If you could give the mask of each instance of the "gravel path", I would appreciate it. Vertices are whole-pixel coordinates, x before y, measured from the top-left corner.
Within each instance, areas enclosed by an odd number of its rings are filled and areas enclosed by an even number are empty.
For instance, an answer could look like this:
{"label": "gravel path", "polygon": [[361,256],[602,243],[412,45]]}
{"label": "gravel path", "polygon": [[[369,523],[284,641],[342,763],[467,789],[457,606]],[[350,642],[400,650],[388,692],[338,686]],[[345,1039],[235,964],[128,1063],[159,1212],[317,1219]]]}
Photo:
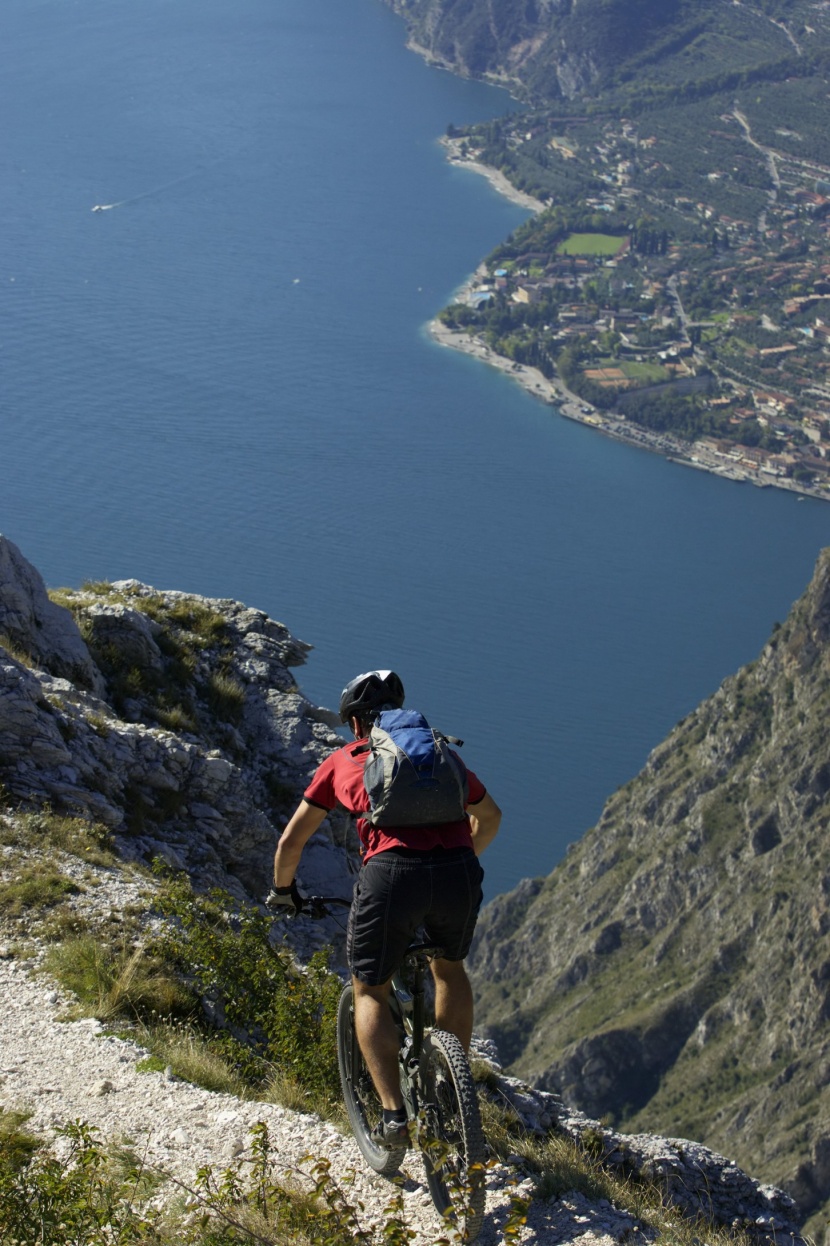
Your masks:
{"label": "gravel path", "polygon": [[[105,1138],[129,1138],[139,1155],[181,1180],[190,1182],[201,1165],[210,1164],[219,1170],[244,1151],[251,1126],[265,1120],[284,1167],[299,1168],[307,1155],[330,1158],[335,1178],[354,1172],[349,1199],[364,1202],[366,1224],[379,1221],[390,1192],[390,1183],[367,1170],[352,1139],[316,1117],[207,1091],[161,1073],[138,1072],[135,1065],[146,1053],[135,1044],[105,1034],[97,1020],[63,1021],[69,1000],[41,976],[30,974],[31,964],[0,960],[0,1104],[7,1108],[24,1108],[32,1112],[28,1127],[42,1133],[79,1118],[97,1127]],[[595,1205],[576,1194],[557,1200],[533,1202],[521,1242],[567,1243],[581,1237],[587,1246],[603,1246],[631,1236],[634,1221],[608,1204]],[[443,1229],[429,1197],[419,1158],[412,1154],[405,1163],[403,1193],[408,1218],[417,1234],[416,1246],[428,1246]],[[502,1228],[509,1211],[508,1184],[516,1179],[513,1171],[500,1165],[488,1174],[487,1214],[479,1242],[484,1246],[503,1241]]]}

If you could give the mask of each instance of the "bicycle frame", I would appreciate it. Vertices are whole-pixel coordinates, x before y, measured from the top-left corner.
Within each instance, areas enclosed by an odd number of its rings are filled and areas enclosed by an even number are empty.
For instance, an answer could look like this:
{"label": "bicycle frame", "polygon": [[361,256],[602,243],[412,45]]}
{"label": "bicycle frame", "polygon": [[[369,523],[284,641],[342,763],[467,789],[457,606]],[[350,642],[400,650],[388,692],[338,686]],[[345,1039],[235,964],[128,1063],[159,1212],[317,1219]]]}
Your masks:
{"label": "bicycle frame", "polygon": [[[420,1063],[427,1024],[427,1011],[424,986],[424,979],[429,959],[440,954],[441,949],[427,943],[415,942],[407,950],[401,968],[393,975],[390,993],[390,1008],[402,1035],[399,1063],[401,1068],[401,1086],[409,1119],[416,1119],[419,1109],[418,1096]],[[412,971],[412,980],[408,985],[405,975],[408,966]]]}

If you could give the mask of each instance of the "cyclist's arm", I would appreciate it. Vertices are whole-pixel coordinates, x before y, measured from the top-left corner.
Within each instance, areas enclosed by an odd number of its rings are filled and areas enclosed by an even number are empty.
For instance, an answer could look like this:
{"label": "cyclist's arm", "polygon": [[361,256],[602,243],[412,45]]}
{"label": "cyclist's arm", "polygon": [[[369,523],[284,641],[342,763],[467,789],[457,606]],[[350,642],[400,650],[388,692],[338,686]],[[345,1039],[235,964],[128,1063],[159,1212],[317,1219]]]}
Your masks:
{"label": "cyclist's arm", "polygon": [[327,815],[326,810],[303,799],[283,831],[276,850],[274,865],[274,887],[289,887],[293,881],[305,844],[321,824]]}
{"label": "cyclist's arm", "polygon": [[479,856],[495,837],[498,832],[501,819],[501,811],[489,793],[485,792],[483,798],[467,809],[475,854]]}

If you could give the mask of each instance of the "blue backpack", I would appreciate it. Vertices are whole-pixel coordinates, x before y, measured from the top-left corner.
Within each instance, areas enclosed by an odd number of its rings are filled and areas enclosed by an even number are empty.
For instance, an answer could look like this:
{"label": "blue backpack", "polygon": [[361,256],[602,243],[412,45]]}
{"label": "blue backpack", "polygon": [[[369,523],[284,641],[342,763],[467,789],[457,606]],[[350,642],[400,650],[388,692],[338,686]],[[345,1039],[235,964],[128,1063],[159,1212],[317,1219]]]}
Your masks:
{"label": "blue backpack", "polygon": [[367,748],[371,754],[365,765],[364,784],[370,800],[370,811],[365,815],[374,827],[428,825],[458,821],[464,818],[468,794],[467,772],[463,763],[449,748],[450,743],[460,745],[464,742],[444,735],[430,727],[423,715],[413,710],[394,709],[380,712],[370,730]]}

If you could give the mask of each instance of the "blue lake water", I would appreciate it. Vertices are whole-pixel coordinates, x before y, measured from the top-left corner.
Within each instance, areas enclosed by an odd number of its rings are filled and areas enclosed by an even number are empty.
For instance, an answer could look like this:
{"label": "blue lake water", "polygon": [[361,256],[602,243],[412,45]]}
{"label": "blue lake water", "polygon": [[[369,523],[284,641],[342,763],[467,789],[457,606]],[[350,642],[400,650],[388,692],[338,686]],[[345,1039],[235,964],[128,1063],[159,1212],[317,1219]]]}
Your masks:
{"label": "blue lake water", "polygon": [[0,76],[3,248],[0,257],[0,526],[53,585],[133,575],[157,586],[239,598],[278,617],[316,648],[299,679],[310,697],[332,706],[345,680],[372,665],[392,665],[402,673],[413,704],[466,742],[465,755],[505,809],[503,831],[487,859],[489,895],[550,869],[672,725],[758,649],[804,587],[830,530],[830,505],[722,481],[602,438],[533,400],[500,374],[431,343],[423,327],[483,256],[527,215],[473,174],[447,166],[437,141],[447,126],[501,114],[513,107],[506,94],[429,68],[405,49],[403,26],[375,0],[5,0],[0,18]]}

